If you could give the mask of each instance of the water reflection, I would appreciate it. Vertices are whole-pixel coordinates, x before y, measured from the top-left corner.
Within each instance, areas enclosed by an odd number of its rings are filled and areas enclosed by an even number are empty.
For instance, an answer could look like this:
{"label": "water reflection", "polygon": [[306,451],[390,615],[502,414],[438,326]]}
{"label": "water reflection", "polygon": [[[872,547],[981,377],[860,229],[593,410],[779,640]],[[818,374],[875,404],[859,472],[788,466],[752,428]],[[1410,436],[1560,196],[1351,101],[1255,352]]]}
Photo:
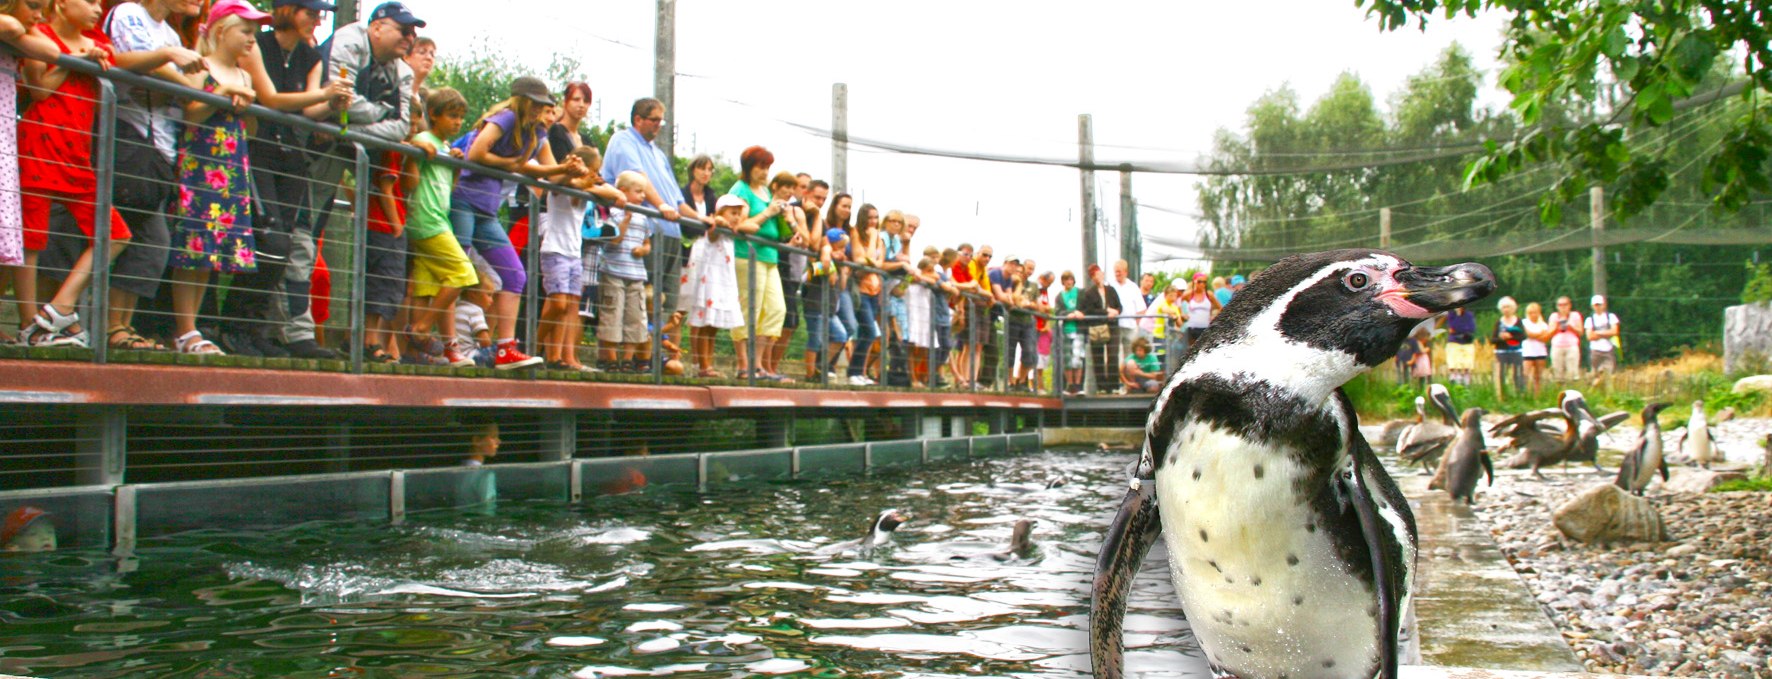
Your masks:
{"label": "water reflection", "polygon": [[[146,542],[136,573],[109,575],[102,558],[8,559],[0,581],[1,673],[71,676],[203,676],[476,675],[552,677],[864,673],[922,676],[1074,676],[1087,670],[1086,615],[1095,546],[1123,490],[1123,456],[1052,453],[851,480],[743,485],[704,494],[659,488],[578,505],[502,502],[495,513],[413,514],[402,526],[314,525],[273,533],[201,532]],[[1170,587],[1159,545],[1138,582],[1126,624],[1130,671],[1147,676],[1207,676]],[[868,555],[823,549],[866,533],[877,512],[890,506],[915,517]],[[1031,519],[1031,549],[999,559],[1021,519]]]}

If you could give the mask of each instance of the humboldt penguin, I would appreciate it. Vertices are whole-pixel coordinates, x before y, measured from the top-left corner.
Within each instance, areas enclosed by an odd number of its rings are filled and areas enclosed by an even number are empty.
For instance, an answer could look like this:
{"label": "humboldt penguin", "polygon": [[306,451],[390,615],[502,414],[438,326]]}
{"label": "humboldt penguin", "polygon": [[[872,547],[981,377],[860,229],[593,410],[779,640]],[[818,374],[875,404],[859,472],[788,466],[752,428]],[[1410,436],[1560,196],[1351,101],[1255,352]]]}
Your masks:
{"label": "humboldt penguin", "polygon": [[1493,465],[1486,448],[1481,419],[1486,413],[1483,409],[1474,407],[1464,411],[1459,433],[1446,452],[1444,465],[1446,490],[1454,501],[1462,499],[1466,504],[1474,504],[1474,492],[1480,479],[1486,474],[1489,485],[1493,486]]}
{"label": "humboldt penguin", "polygon": [[1094,581],[1090,623],[1092,663],[1096,677],[1123,677],[1122,623],[1133,576],[1160,533],[1168,547],[1171,577],[1191,629],[1215,674],[1253,679],[1395,676],[1416,558],[1416,526],[1406,500],[1361,434],[1353,406],[1341,387],[1350,379],[1390,359],[1413,326],[1426,318],[1481,299],[1496,287],[1492,272],[1480,264],[1419,268],[1391,253],[1374,250],[1342,250],[1289,257],[1265,269],[1223,309],[1155,400],[1135,475],[1102,544]]}
{"label": "humboldt penguin", "polygon": [[1706,419],[1703,403],[1700,399],[1692,403],[1692,414],[1687,426],[1676,444],[1683,453],[1686,449],[1686,444],[1690,441],[1692,458],[1702,467],[1707,469],[1716,456],[1716,439]]}
{"label": "humboldt penguin", "polygon": [[990,560],[1003,562],[1029,558],[1036,552],[1036,546],[1032,539],[1032,532],[1036,522],[1029,519],[1018,519],[1014,525],[1011,536],[1005,549],[994,551],[983,551],[952,555],[947,558],[951,561],[977,561]]}
{"label": "humboldt penguin", "polygon": [[1632,449],[1623,457],[1615,483],[1618,487],[1641,497],[1656,473],[1660,473],[1665,483],[1669,478],[1663,447],[1662,435],[1657,414],[1669,404],[1663,403],[1651,403],[1642,410],[1642,431]]}
{"label": "humboldt penguin", "polygon": [[896,509],[887,509],[878,513],[870,524],[865,537],[826,545],[817,549],[816,554],[833,554],[854,553],[863,558],[871,557],[875,550],[891,544],[894,531],[911,519],[908,515]]}
{"label": "humboldt penguin", "polygon": [[1460,433],[1460,421],[1451,399],[1450,393],[1444,385],[1435,383],[1430,385],[1427,401],[1435,405],[1434,417],[1426,419],[1412,431],[1407,441],[1399,440],[1397,448],[1398,457],[1406,462],[1419,463],[1425,472],[1427,468],[1440,463],[1447,448]]}
{"label": "humboldt penguin", "polygon": [[1504,462],[1504,466],[1515,467],[1529,466],[1535,476],[1542,479],[1541,469],[1547,466],[1584,461],[1593,464],[1596,471],[1605,472],[1597,463],[1598,435],[1630,417],[1628,412],[1621,411],[1601,417],[1594,417],[1580,391],[1566,390],[1559,393],[1559,406],[1508,417],[1490,428],[1489,434],[1509,437],[1510,441],[1498,453],[1514,450],[1519,451],[1515,459]]}

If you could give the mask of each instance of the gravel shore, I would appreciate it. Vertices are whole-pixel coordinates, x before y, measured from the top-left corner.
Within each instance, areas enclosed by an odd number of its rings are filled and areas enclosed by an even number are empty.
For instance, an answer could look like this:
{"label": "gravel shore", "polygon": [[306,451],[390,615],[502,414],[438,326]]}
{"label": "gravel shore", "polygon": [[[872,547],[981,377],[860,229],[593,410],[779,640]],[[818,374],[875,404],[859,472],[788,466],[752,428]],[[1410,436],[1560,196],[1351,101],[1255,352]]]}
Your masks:
{"label": "gravel shore", "polygon": [[1551,471],[1544,482],[1515,471],[1498,475],[1494,488],[1480,488],[1475,513],[1488,524],[1500,547],[1590,671],[1648,675],[1772,678],[1772,493],[1667,494],[1653,486],[1649,496],[1668,526],[1671,542],[1597,546],[1580,544],[1562,537],[1551,523],[1553,508],[1589,487],[1612,480],[1585,466],[1572,466],[1569,475]]}

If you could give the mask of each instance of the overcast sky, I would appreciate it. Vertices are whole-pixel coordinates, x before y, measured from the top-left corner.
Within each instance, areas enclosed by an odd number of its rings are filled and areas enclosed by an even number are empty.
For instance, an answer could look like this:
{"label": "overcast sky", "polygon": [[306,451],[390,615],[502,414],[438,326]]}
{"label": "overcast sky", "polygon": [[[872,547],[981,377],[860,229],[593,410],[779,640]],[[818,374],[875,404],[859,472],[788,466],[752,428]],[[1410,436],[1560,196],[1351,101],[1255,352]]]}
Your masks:
{"label": "overcast sky", "polygon": [[[830,142],[783,121],[829,128],[832,82],[847,83],[851,135],[964,150],[1075,157],[1078,114],[1092,114],[1098,158],[1191,159],[1209,150],[1216,129],[1241,129],[1247,107],[1261,94],[1289,83],[1307,106],[1344,71],[1357,73],[1382,104],[1453,41],[1464,45],[1486,76],[1484,102],[1499,108],[1507,99],[1494,85],[1496,44],[1502,21],[1495,16],[1436,22],[1426,31],[1381,32],[1348,0],[1244,0],[1233,2],[1093,0],[1085,3],[1017,3],[962,0],[769,4],[677,0],[676,105],[667,120],[677,126],[676,152],[720,154],[735,164],[741,149],[759,143],[776,154],[776,168],[830,177]],[[892,154],[851,147],[848,184],[859,201],[918,214],[924,219],[917,246],[991,243],[999,253],[1038,258],[1041,270],[1081,266],[1080,182],[1077,170]],[[578,58],[595,93],[593,115],[624,120],[634,98],[652,95],[656,4],[645,0],[606,2],[407,0],[445,56],[461,50],[487,50],[540,72],[555,52]],[[1195,176],[1137,174],[1132,181],[1138,202],[1193,214]],[[1193,240],[1198,229],[1194,219],[1144,208],[1138,218],[1144,232]],[[1098,200],[1113,223],[1119,220],[1118,175],[1097,172]],[[1147,262],[1170,251],[1146,246]]]}

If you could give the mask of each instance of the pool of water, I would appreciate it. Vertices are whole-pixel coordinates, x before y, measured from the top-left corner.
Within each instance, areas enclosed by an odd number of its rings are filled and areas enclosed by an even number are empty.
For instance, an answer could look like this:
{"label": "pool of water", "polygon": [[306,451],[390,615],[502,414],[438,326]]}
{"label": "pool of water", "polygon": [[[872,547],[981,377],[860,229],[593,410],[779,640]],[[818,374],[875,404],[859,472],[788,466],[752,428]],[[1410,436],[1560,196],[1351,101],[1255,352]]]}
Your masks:
{"label": "pool of water", "polygon": [[[763,674],[895,676],[1077,676],[1087,674],[1086,616],[1096,545],[1124,490],[1125,454],[1047,452],[854,479],[728,486],[706,493],[664,487],[577,504],[505,502],[489,510],[412,515],[403,525],[328,523],[271,532],[203,531],[145,541],[131,570],[122,573],[102,552],[0,556],[0,673],[53,677],[458,677],[749,676]],[[1145,565],[1127,621],[1128,668],[1140,676],[1209,676],[1167,580],[1160,544]],[[868,555],[835,550],[835,543],[861,536],[876,512],[889,506],[912,514],[891,547]],[[1005,548],[1015,520],[1035,520],[1033,554],[1001,561],[987,554]],[[1042,488],[1054,476],[1067,480],[1060,488]]]}

